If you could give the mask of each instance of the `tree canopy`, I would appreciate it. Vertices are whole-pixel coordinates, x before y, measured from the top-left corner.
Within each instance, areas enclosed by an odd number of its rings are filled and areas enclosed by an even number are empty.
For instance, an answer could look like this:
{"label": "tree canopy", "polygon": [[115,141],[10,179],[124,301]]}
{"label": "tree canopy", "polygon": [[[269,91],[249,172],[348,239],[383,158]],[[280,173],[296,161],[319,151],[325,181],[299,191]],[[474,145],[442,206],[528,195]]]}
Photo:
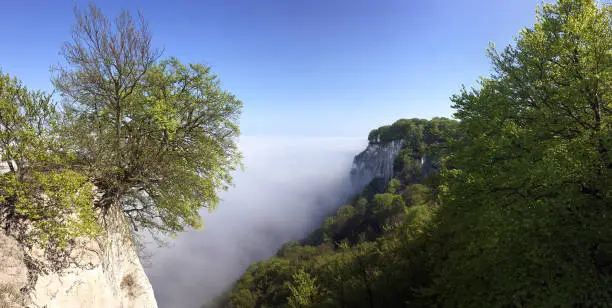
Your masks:
{"label": "tree canopy", "polygon": [[[281,283],[291,286],[289,299],[273,306],[289,307],[299,300],[306,307],[608,307],[612,301],[612,234],[609,227],[612,208],[612,6],[589,0],[560,0],[538,6],[536,24],[520,32],[515,43],[499,50],[492,46],[488,49],[493,73],[473,89],[464,89],[451,98],[457,121],[404,120],[373,130],[369,136],[370,143],[383,144],[402,139],[404,146],[394,164],[394,179],[389,182],[386,189],[367,187],[354,203],[359,210],[347,211],[345,207],[299,245],[285,246],[278,255],[290,263]],[[233,288],[225,307],[264,307],[270,302],[241,287],[246,275],[266,276],[265,263],[255,263]],[[234,301],[245,294],[257,299],[246,306]],[[301,253],[307,247],[310,254]]]}
{"label": "tree canopy", "polygon": [[465,138],[456,142],[449,160],[456,168],[446,170],[443,176],[448,189],[440,215],[440,237],[448,238],[438,255],[449,260],[436,266],[434,287],[442,304],[459,303],[474,306],[503,306],[509,304],[535,306],[595,306],[610,300],[609,243],[612,234],[607,226],[612,202],[610,187],[612,177],[610,92],[612,65],[611,7],[584,0],[578,1],[561,0],[554,4],[545,4],[538,9],[537,24],[522,31],[515,46],[509,46],[501,52],[492,47],[489,52],[495,73],[491,77],[481,80],[479,89],[464,91],[452,98]]}
{"label": "tree canopy", "polygon": [[152,47],[150,30],[141,14],[136,19],[126,10],[113,20],[108,18],[93,4],[84,10],[75,9],[76,22],[72,30],[72,39],[64,44],[60,53],[65,60],[54,67],[53,81],[62,103],[58,108],[51,95],[29,90],[15,78],[0,72],[0,161],[7,165],[7,172],[0,175],[0,218],[6,231],[22,230],[17,237],[25,241],[45,246],[66,247],[72,239],[81,236],[97,236],[100,230],[98,214],[105,215],[110,209],[122,211],[134,230],[141,228],[173,234],[189,227],[199,228],[202,224],[199,209],[204,208],[214,209],[219,201],[218,193],[232,185],[232,172],[240,166],[241,155],[237,147],[242,102],[223,88],[218,77],[205,65],[194,63],[185,64],[173,57],[161,60],[161,52]]}
{"label": "tree canopy", "polygon": [[65,154],[62,140],[59,138],[60,117],[48,95],[41,92],[28,90],[20,81],[0,71],[0,161],[7,165],[7,172],[0,175],[0,219],[4,228],[28,245],[67,247],[69,240],[78,235],[96,236],[100,229],[94,219],[93,206],[93,193],[92,186],[84,175],[70,169],[70,163],[75,157]]}
{"label": "tree canopy", "polygon": [[217,193],[231,184],[231,172],[239,165],[240,155],[235,142],[239,134],[238,121],[242,104],[234,95],[222,89],[218,77],[211,72],[210,68],[200,64],[183,64],[176,58],[158,61],[159,52],[151,47],[151,36],[142,17],[135,21],[126,10],[112,22],[91,4],[88,10],[76,12],[77,22],[73,30],[73,39],[65,44],[62,50],[66,64],[57,66],[55,83],[65,101],[65,108],[71,124],[66,130],[73,138],[73,146],[80,154],[78,168],[88,175],[103,195],[96,205],[105,211],[112,206],[120,206],[134,225],[171,233],[183,230],[185,226],[198,227],[202,224],[198,211],[202,207],[214,208],[219,201]]}

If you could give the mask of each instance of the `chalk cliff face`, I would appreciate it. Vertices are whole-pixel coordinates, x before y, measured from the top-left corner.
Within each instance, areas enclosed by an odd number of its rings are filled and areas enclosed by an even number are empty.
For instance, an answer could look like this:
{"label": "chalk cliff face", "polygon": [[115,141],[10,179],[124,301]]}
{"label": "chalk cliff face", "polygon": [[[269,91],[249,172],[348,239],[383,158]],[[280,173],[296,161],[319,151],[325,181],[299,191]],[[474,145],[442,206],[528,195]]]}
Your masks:
{"label": "chalk cliff face", "polygon": [[[130,231],[120,210],[111,210],[101,223],[105,228],[105,234],[98,239],[75,239],[74,247],[71,251],[68,264],[60,269],[54,269],[45,257],[45,251],[35,248],[29,249],[20,244],[13,237],[6,234],[4,229],[0,233],[0,307],[40,307],[55,308],[90,307],[95,308],[134,307],[157,308],[152,288],[146,276],[130,237]],[[31,272],[38,272],[37,277],[32,276]]]}
{"label": "chalk cliff face", "polygon": [[115,214],[107,220],[106,237],[98,240],[77,240],[77,244],[71,255],[73,264],[58,272],[51,271],[39,275],[33,288],[24,294],[18,291],[27,286],[29,280],[27,262],[44,262],[44,253],[40,250],[27,250],[18,244],[13,238],[0,233],[0,266],[3,270],[0,274],[0,308],[4,303],[11,307],[60,307],[64,308],[79,307],[142,307],[153,308],[157,307],[152,288],[145,274],[132,242],[126,235],[126,225],[122,223],[122,216]]}
{"label": "chalk cliff face", "polygon": [[366,149],[354,158],[353,166],[351,172],[351,180],[353,188],[359,191],[372,180],[375,178],[379,178],[384,179],[385,183],[391,179],[393,175],[393,171],[394,161],[401,151],[403,140],[395,140],[385,144],[375,143],[370,143]]}

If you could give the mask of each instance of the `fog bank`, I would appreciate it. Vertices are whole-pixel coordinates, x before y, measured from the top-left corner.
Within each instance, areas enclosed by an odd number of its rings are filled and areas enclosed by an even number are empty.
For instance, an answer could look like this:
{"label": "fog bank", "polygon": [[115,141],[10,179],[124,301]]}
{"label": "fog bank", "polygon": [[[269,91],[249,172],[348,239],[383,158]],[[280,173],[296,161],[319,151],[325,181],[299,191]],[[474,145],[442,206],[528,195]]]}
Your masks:
{"label": "fog bank", "polygon": [[210,213],[203,209],[204,229],[182,233],[167,246],[159,248],[150,244],[147,251],[153,255],[145,262],[145,269],[153,286],[159,307],[197,308],[224,290],[239,277],[246,267],[254,261],[270,257],[284,242],[301,238],[310,231],[319,226],[324,215],[338,206],[344,198],[348,183],[348,177],[353,157],[367,146],[367,140],[352,138],[297,138],[241,137],[240,148],[244,155],[245,172],[235,173],[235,186],[221,195],[223,199],[216,212]]}

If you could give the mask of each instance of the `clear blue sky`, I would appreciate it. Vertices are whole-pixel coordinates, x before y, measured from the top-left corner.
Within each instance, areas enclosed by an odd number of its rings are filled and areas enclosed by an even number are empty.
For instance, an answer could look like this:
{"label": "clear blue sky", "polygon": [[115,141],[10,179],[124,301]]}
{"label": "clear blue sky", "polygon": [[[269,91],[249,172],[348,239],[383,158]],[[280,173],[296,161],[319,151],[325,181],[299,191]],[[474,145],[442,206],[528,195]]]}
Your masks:
{"label": "clear blue sky", "polygon": [[[224,86],[243,100],[245,106],[241,124],[244,135],[334,136],[365,137],[371,128],[390,123],[399,118],[445,116],[451,116],[449,96],[458,92],[462,84],[471,87],[479,76],[489,75],[490,67],[484,52],[490,41],[500,47],[510,42],[524,26],[533,25],[537,0],[468,0],[464,1],[368,0],[258,0],[164,1],[140,0],[136,1],[94,1],[107,16],[115,16],[121,8],[141,11],[150,24],[155,45],[165,49],[164,56],[175,56],[185,62],[200,62],[210,65],[220,76]],[[74,4],[85,7],[86,1],[3,1],[0,11],[0,69],[20,78],[31,88],[51,89],[49,66],[62,60],[57,53],[62,43],[70,38]]]}

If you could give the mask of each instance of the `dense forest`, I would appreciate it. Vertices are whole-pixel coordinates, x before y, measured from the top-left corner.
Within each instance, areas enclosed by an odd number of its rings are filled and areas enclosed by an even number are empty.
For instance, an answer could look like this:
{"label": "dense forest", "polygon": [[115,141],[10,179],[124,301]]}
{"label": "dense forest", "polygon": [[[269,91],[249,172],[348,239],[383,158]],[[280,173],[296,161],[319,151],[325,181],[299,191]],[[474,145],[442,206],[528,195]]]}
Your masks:
{"label": "dense forest", "polygon": [[612,7],[589,0],[561,0],[538,7],[536,24],[520,32],[514,44],[499,51],[492,45],[488,51],[493,74],[480,80],[477,88],[463,90],[452,98],[456,121],[442,118],[402,120],[372,131],[369,136],[370,143],[384,143],[403,139],[403,148],[394,165],[394,177],[384,185],[370,184],[349,204],[340,207],[335,215],[326,219],[322,227],[303,240],[285,244],[274,257],[251,265],[231,289],[206,306],[246,307],[612,307],[612,230],[609,226],[612,205]]}

